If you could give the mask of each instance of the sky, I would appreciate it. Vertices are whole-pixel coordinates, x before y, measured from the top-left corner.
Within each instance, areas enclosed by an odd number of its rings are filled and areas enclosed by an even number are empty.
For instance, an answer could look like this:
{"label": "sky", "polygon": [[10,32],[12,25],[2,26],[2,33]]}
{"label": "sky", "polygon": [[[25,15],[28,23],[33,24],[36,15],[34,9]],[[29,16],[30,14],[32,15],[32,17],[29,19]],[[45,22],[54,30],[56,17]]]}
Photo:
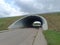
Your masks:
{"label": "sky", "polygon": [[60,0],[0,0],[0,17],[4,17],[15,16],[20,16],[28,14],[33,14],[36,13],[34,14],[39,13],[43,13],[54,12],[58,12],[59,11],[60,13]]}

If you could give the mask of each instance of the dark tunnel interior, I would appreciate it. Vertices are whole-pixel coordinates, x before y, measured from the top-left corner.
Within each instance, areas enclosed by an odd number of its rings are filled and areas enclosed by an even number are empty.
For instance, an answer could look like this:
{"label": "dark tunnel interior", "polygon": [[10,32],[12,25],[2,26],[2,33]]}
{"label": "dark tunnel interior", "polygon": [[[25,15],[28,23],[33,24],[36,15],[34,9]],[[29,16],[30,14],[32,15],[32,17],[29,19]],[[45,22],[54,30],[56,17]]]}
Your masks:
{"label": "dark tunnel interior", "polygon": [[36,16],[29,16],[23,19],[23,23],[25,27],[33,27],[32,24],[33,22],[37,21],[41,22],[41,26],[43,23],[43,21],[40,17]]}

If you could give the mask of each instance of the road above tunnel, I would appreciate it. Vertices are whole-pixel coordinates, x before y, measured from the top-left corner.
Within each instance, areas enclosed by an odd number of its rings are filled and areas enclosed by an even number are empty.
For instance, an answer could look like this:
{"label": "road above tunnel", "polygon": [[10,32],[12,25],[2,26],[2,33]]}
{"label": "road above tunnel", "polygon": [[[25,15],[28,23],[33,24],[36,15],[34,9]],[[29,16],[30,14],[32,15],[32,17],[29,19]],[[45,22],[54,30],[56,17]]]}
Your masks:
{"label": "road above tunnel", "polygon": [[[38,29],[35,29],[35,28],[14,29],[13,31],[5,32],[4,33],[0,33],[0,45],[35,45],[35,42],[37,45],[41,45],[39,43],[37,44],[38,40],[39,37],[42,36],[41,38],[43,37],[42,35],[38,36],[40,33],[39,30],[42,30],[40,29],[38,30]],[[44,38],[43,38],[43,42],[44,42]],[[39,33],[37,33],[38,31]],[[45,45],[45,43],[43,45]],[[41,34],[42,34],[42,33]],[[36,36],[37,36],[37,37]],[[36,39],[35,39],[36,38]],[[36,41],[37,41],[37,42]],[[41,42],[41,41],[40,41]],[[34,44],[33,44],[34,43]],[[41,44],[42,45],[42,44]]]}

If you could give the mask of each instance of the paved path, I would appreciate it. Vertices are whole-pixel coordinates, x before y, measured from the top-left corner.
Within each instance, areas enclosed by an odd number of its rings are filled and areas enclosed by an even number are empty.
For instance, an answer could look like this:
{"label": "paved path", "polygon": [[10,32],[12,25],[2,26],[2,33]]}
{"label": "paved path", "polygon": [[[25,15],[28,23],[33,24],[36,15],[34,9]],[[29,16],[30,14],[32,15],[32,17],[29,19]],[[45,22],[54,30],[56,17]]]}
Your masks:
{"label": "paved path", "polygon": [[39,29],[37,34],[33,45],[47,45],[47,42],[43,34],[41,29]]}
{"label": "paved path", "polygon": [[[16,29],[12,31],[1,33],[0,34],[0,45],[32,45],[34,43],[34,45],[36,41],[36,43],[36,45],[37,45],[37,44],[36,40],[37,40],[38,36],[37,38],[36,35],[39,30],[38,29],[30,28],[26,28],[24,29]],[[42,42],[45,40],[42,38],[44,40]],[[39,43],[38,45],[40,45]],[[41,38],[41,35],[40,36]],[[43,36],[42,35],[42,37],[43,37]],[[40,40],[40,42],[41,42],[41,41]],[[35,38],[36,37],[36,39]],[[35,41],[34,41],[34,40],[35,40]]]}

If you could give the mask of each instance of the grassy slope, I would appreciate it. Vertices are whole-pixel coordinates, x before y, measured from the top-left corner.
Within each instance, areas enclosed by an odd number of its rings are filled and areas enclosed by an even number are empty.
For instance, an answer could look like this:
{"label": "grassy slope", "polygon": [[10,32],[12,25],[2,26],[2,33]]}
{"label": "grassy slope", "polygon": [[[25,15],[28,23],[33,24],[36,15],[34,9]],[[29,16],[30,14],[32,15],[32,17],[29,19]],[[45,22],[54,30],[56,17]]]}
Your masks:
{"label": "grassy slope", "polygon": [[51,14],[47,14],[43,15],[47,20],[48,22],[49,30],[43,32],[47,40],[48,44],[49,45],[60,45],[60,13],[55,13]]}
{"label": "grassy slope", "polygon": [[9,25],[16,20],[20,18],[21,17],[10,17],[8,18],[0,18],[0,32],[2,30],[6,30]]}
{"label": "grassy slope", "polygon": [[60,14],[49,14],[47,15],[43,15],[47,20],[49,28],[50,29],[51,29],[55,30],[60,31]]}
{"label": "grassy slope", "polygon": [[46,40],[47,38],[48,45],[60,45],[60,32],[59,32],[52,30],[48,30],[43,32],[45,36]]}

